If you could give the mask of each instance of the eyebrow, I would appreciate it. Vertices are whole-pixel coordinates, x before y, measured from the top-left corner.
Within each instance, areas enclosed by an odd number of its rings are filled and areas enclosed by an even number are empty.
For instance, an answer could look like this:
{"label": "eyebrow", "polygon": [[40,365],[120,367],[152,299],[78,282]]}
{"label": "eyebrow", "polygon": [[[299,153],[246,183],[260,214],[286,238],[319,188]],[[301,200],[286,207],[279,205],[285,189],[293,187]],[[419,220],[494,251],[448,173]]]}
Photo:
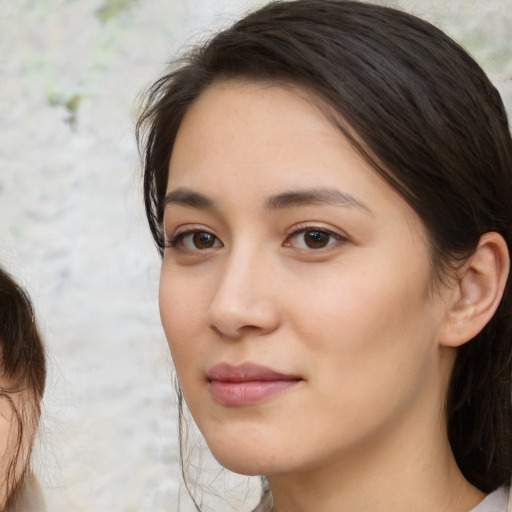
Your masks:
{"label": "eyebrow", "polygon": [[370,208],[359,199],[352,195],[332,188],[314,188],[310,189],[283,192],[269,197],[265,202],[265,207],[270,210],[284,209],[308,205],[320,205],[325,204],[334,206],[355,207],[365,211],[368,213],[373,214]]}
{"label": "eyebrow", "polygon": [[[273,195],[267,198],[264,203],[265,209],[270,210],[278,210],[310,205],[321,205],[325,204],[329,205],[347,207],[355,207],[374,215],[369,207],[359,199],[352,195],[332,188],[314,188],[312,189],[298,190],[288,191]],[[189,189],[181,187],[170,192],[165,196],[162,206],[164,208],[170,204],[174,204],[201,209],[214,209],[216,204],[214,200],[207,196]]]}
{"label": "eyebrow", "polygon": [[172,191],[165,196],[162,206],[163,210],[168,204],[174,204],[192,207],[202,209],[209,209],[214,208],[215,202],[210,198],[197,192],[183,188],[179,188]]}

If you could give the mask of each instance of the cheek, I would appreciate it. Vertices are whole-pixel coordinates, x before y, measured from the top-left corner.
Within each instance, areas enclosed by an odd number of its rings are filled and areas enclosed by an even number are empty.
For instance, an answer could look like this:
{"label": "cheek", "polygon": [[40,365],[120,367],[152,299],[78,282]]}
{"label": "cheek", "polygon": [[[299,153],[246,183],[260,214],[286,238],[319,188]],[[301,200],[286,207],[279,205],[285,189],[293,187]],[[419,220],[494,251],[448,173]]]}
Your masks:
{"label": "cheek", "polygon": [[297,330],[301,330],[315,356],[310,359],[317,362],[317,370],[324,366],[333,369],[329,373],[332,384],[340,382],[355,389],[363,390],[380,379],[384,382],[395,382],[400,378],[413,379],[415,372],[420,371],[426,361],[430,362],[434,353],[437,323],[430,301],[426,297],[425,290],[428,285],[428,261],[423,265],[404,266],[399,261],[378,265],[362,261],[361,267],[351,267],[351,271],[335,277],[321,287],[309,286],[316,291],[308,300],[308,306],[298,318]]}
{"label": "cheek", "polygon": [[199,312],[197,301],[202,299],[202,295],[199,293],[197,280],[187,278],[183,273],[178,271],[169,264],[164,261],[162,268],[160,277],[159,298],[159,304],[161,320],[169,342],[174,342],[174,338],[178,340],[188,331],[196,327]]}
{"label": "cheek", "polygon": [[[208,305],[208,294],[202,280],[196,278],[189,279],[163,266],[160,280],[159,301],[160,314],[163,327],[180,380],[189,376],[199,360],[199,356],[203,351],[205,318]],[[183,368],[187,369],[186,373]]]}

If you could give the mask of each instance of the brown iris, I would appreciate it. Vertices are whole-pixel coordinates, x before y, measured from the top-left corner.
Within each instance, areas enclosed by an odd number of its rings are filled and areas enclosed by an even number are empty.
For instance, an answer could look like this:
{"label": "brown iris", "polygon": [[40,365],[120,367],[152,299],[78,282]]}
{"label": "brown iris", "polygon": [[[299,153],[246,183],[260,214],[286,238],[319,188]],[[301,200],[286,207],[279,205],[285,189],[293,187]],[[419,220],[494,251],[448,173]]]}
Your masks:
{"label": "brown iris", "polygon": [[193,236],[193,242],[195,246],[199,249],[207,249],[213,247],[215,242],[215,236],[209,233],[205,232],[196,232]]}
{"label": "brown iris", "polygon": [[314,231],[308,231],[304,233],[304,242],[309,248],[316,249],[322,248],[327,246],[330,240],[330,234],[322,231],[312,230]]}

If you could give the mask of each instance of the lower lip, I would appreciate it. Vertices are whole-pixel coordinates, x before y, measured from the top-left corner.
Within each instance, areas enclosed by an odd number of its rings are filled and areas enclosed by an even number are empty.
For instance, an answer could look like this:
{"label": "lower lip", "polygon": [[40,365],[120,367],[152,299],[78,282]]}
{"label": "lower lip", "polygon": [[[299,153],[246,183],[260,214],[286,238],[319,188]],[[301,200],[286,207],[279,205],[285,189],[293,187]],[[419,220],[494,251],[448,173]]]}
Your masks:
{"label": "lower lip", "polygon": [[252,381],[240,382],[218,381],[211,381],[210,386],[211,392],[215,400],[222,405],[231,406],[240,406],[256,404],[268,398],[284,391],[296,385],[301,380],[272,380],[268,381]]}

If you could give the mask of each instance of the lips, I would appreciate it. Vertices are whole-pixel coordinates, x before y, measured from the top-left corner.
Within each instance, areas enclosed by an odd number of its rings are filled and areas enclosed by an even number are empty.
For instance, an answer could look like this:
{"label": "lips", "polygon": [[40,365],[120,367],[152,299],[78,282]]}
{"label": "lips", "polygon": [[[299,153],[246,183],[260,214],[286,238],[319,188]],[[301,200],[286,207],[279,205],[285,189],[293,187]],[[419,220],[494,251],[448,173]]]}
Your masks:
{"label": "lips", "polygon": [[243,406],[256,404],[284,391],[297,384],[304,379],[296,375],[283,374],[267,367],[248,363],[237,366],[224,363],[215,366],[208,371],[207,376],[213,398],[219,403],[226,406]]}

